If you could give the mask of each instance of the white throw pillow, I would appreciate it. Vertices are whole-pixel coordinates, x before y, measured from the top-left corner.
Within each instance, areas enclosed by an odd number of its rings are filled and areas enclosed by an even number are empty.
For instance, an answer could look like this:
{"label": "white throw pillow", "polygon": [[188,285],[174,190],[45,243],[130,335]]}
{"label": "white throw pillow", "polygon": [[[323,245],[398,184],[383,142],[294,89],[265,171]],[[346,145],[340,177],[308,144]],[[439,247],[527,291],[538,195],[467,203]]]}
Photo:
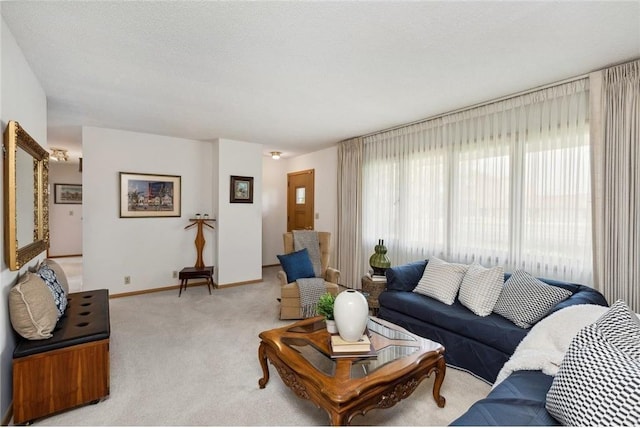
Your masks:
{"label": "white throw pillow", "polygon": [[451,263],[432,257],[427,264],[422,277],[413,291],[438,300],[448,305],[452,305],[455,300],[459,288],[469,265]]}
{"label": "white throw pillow", "polygon": [[479,316],[487,316],[492,313],[494,307],[500,295],[504,282],[504,269],[501,265],[490,268],[486,268],[476,263],[469,267],[461,283],[458,298],[463,305]]}
{"label": "white throw pillow", "polygon": [[640,352],[640,343],[635,339],[640,333],[637,319],[630,323],[623,321],[623,332],[610,328],[612,319],[629,320],[628,315],[635,316],[631,311],[617,303],[596,322],[583,328],[573,339],[565,355],[546,397],[546,407],[550,414],[564,425],[583,426],[640,426],[640,361],[637,357]]}

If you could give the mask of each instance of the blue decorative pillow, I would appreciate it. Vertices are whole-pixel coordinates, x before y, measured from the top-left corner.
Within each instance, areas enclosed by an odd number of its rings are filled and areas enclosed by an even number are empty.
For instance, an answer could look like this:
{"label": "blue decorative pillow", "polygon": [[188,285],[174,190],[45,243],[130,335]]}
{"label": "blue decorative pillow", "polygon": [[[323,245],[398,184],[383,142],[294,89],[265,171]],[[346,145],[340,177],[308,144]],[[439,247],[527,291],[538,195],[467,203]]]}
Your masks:
{"label": "blue decorative pillow", "polygon": [[307,249],[304,249],[284,255],[277,255],[278,258],[286,274],[288,283],[295,282],[298,278],[312,278],[316,276]]}
{"label": "blue decorative pillow", "polygon": [[416,286],[423,275],[426,266],[428,262],[425,260],[421,260],[401,265],[392,267],[386,270],[387,286],[387,290],[409,291],[413,291]]}
{"label": "blue decorative pillow", "polygon": [[54,271],[48,265],[44,264],[37,270],[37,275],[40,276],[48,287],[54,299],[58,313],[58,317],[61,317],[66,309],[67,303],[67,298],[64,290],[58,280]]}

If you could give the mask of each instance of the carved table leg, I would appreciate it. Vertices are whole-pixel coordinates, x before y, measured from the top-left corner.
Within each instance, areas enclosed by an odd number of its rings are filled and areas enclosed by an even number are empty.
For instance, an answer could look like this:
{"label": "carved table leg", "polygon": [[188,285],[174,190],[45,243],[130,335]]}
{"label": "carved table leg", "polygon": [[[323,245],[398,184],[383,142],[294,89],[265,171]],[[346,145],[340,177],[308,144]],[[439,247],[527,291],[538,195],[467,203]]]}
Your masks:
{"label": "carved table leg", "polygon": [[330,422],[331,426],[342,426],[346,425],[345,415],[335,412],[329,412],[331,421]]}
{"label": "carved table leg", "polygon": [[445,358],[441,357],[437,363],[436,370],[436,377],[434,381],[433,391],[433,395],[434,399],[439,407],[441,408],[445,406],[446,401],[444,397],[440,395],[440,390],[445,377],[446,367]]}
{"label": "carved table leg", "polygon": [[265,344],[261,341],[258,352],[259,359],[263,372],[263,377],[259,381],[259,385],[260,389],[264,389],[269,380],[269,375],[268,362],[266,352],[266,348]]}

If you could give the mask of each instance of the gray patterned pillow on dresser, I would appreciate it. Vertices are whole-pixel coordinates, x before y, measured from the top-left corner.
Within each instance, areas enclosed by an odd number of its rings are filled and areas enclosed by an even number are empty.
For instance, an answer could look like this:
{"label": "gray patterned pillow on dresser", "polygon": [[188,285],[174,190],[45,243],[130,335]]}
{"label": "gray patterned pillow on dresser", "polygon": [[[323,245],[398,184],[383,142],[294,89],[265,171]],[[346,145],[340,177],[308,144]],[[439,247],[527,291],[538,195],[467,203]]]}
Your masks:
{"label": "gray patterned pillow on dresser", "polygon": [[55,261],[51,259],[47,259],[43,262],[47,265],[53,270],[59,283],[66,294],[69,294],[69,287],[67,278],[65,273],[61,266]]}
{"label": "gray patterned pillow on dresser", "polygon": [[48,287],[54,299],[58,312],[58,318],[63,315],[67,305],[67,297],[64,290],[58,281],[55,273],[49,265],[42,263],[36,274],[42,278],[42,279]]}
{"label": "gray patterned pillow on dresser", "polygon": [[493,310],[496,313],[508,319],[521,328],[529,328],[538,321],[548,314],[553,307],[573,294],[570,291],[563,288],[550,285],[543,282],[522,270],[516,270],[504,284],[499,297]]}
{"label": "gray patterned pillow on dresser", "polygon": [[[640,325],[637,318],[624,303],[619,301],[606,313],[594,323],[583,328],[572,340],[546,397],[546,407],[550,414],[564,425],[585,426],[640,426],[640,342],[636,341],[640,334]],[[619,329],[612,328],[616,320],[620,321]]]}
{"label": "gray patterned pillow on dresser", "polygon": [[491,268],[486,268],[476,263],[469,267],[461,283],[458,297],[461,303],[477,315],[482,316],[487,316],[492,313],[494,307],[498,299],[504,284],[504,268],[501,266],[495,266]]}
{"label": "gray patterned pillow on dresser", "polygon": [[413,291],[414,292],[428,296],[438,300],[448,305],[452,305],[455,300],[459,288],[464,276],[467,271],[468,265],[452,263],[449,263],[432,256],[427,264],[422,277]]}

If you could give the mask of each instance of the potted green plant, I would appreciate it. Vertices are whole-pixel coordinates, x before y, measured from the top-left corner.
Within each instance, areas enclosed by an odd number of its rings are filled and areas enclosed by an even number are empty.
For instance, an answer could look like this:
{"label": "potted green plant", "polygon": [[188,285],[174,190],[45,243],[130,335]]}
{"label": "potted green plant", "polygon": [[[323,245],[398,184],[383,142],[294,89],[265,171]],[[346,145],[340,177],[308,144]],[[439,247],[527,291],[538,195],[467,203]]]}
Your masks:
{"label": "potted green plant", "polygon": [[326,321],[327,329],[329,333],[337,333],[337,328],[335,323],[333,310],[334,306],[335,298],[331,293],[327,292],[320,297],[317,303],[316,310],[318,314],[324,316]]}

